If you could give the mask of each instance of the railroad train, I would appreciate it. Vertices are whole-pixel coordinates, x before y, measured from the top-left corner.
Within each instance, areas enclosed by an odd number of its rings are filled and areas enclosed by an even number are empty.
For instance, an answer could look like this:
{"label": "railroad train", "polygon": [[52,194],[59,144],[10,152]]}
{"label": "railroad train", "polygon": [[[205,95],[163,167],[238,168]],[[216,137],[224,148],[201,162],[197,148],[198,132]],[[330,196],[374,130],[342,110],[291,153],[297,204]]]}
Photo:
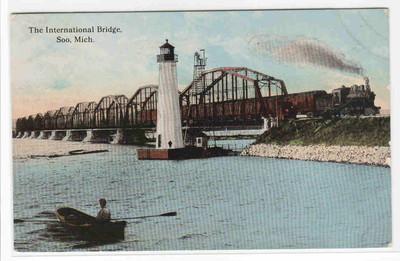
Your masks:
{"label": "railroad train", "polygon": [[380,107],[375,106],[374,102],[375,98],[375,93],[371,91],[367,77],[364,85],[353,85],[349,87],[344,86],[334,89],[330,94],[323,90],[319,90],[281,95],[250,99],[245,101],[239,100],[230,100],[221,102],[198,104],[187,106],[181,106],[183,125],[190,126],[198,126],[207,125],[211,126],[246,125],[256,125],[262,123],[262,117],[277,117],[281,120],[295,118],[301,115],[308,117],[329,116],[336,116],[340,117],[346,115],[360,116],[361,115],[375,115],[380,113]]}
{"label": "railroad train", "polygon": [[353,116],[366,115],[375,115],[380,113],[380,107],[375,106],[375,94],[371,89],[369,83],[369,79],[365,77],[365,84],[361,85],[353,85],[349,87],[344,86],[334,89],[330,94],[325,91],[313,91],[300,93],[290,94],[285,97],[284,98],[286,108],[284,108],[286,117],[292,117],[295,115],[301,114],[309,116],[320,116],[328,114],[336,116],[353,115]]}

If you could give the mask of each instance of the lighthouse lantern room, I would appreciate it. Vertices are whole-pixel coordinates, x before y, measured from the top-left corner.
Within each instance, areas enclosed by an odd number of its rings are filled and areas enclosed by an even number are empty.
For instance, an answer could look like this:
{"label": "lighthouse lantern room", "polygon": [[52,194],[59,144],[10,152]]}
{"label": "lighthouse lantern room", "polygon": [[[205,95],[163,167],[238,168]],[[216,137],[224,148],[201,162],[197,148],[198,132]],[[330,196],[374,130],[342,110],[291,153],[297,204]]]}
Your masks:
{"label": "lighthouse lantern room", "polygon": [[174,51],[175,47],[168,43],[168,39],[166,39],[166,43],[165,43],[161,46],[160,47],[160,53],[161,54],[157,55],[157,62],[159,63],[165,61],[172,61],[177,62],[178,60],[178,56],[174,54]]}

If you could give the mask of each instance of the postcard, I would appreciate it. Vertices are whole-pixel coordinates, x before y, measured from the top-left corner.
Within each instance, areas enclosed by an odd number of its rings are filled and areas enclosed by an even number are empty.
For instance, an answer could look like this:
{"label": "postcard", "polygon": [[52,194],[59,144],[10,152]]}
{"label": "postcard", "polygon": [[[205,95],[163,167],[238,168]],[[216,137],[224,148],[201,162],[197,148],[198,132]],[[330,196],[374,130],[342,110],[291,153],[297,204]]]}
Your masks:
{"label": "postcard", "polygon": [[333,9],[131,12],[75,13],[13,13],[10,18],[11,80],[13,132],[13,212],[14,250],[23,253],[30,252],[143,251],[343,249],[389,248],[392,244],[392,225],[389,30],[389,10],[385,8]]}

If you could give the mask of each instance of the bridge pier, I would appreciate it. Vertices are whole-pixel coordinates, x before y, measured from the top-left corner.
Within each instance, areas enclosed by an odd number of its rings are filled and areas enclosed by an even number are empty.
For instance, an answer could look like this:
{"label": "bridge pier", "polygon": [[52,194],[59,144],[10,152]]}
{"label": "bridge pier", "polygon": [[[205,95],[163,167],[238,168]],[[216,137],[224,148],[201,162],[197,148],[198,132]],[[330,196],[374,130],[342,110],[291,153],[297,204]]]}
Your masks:
{"label": "bridge pier", "polygon": [[29,137],[30,135],[30,131],[25,131],[22,137],[24,139]]}
{"label": "bridge pier", "polygon": [[38,135],[37,139],[43,139],[44,135],[44,131],[40,131],[39,136]]}
{"label": "bridge pier", "polygon": [[72,141],[83,141],[86,136],[86,134],[87,134],[85,130],[79,130],[75,131],[72,131]]}
{"label": "bridge pier", "polygon": [[34,139],[38,137],[38,131],[31,131],[31,133],[29,137],[30,139]]}
{"label": "bridge pier", "polygon": [[86,136],[83,140],[83,142],[102,143],[109,143],[111,139],[110,135],[110,130],[95,130],[91,129],[93,130],[87,130],[87,132]]}
{"label": "bridge pier", "polygon": [[81,141],[84,142],[91,142],[93,137],[93,132],[92,130],[88,130],[87,129],[86,134],[85,138]]}
{"label": "bridge pier", "polygon": [[123,129],[118,128],[116,132],[116,133],[111,135],[111,142],[109,143],[114,144],[121,144],[125,143],[125,134],[123,130]]}
{"label": "bridge pier", "polygon": [[22,138],[23,134],[22,132],[18,132],[16,137],[17,139]]}
{"label": "bridge pier", "polygon": [[66,141],[83,141],[87,135],[85,130],[67,130],[66,133],[65,137],[61,140]]}
{"label": "bridge pier", "polygon": [[66,133],[66,131],[60,131],[55,130],[51,131],[51,136],[50,134],[49,140],[59,140],[63,139]]}
{"label": "bridge pier", "polygon": [[39,139],[48,139],[51,133],[50,131],[40,131],[40,133],[38,137],[36,138]]}
{"label": "bridge pier", "polygon": [[67,130],[65,135],[62,139],[62,141],[67,141],[71,140],[72,132],[71,130]]}

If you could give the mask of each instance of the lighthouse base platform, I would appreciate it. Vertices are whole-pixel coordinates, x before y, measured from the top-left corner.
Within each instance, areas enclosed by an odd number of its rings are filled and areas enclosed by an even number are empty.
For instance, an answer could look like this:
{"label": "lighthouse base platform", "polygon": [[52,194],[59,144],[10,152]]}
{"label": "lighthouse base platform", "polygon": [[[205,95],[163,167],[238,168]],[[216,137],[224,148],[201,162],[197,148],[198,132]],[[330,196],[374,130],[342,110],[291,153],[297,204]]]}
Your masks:
{"label": "lighthouse base platform", "polygon": [[186,148],[168,149],[161,149],[149,148],[137,149],[138,160],[180,160],[189,159],[204,158],[222,156],[229,156],[234,155],[233,151],[217,147],[210,148],[192,147],[184,147]]}

